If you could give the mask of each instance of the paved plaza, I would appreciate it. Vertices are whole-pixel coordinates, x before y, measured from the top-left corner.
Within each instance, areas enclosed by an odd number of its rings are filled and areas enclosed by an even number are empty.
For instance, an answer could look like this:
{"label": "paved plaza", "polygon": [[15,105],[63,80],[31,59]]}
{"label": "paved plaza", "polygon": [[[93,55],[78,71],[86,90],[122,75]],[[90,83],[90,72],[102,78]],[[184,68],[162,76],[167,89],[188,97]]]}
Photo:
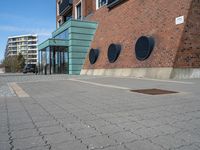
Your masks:
{"label": "paved plaza", "polygon": [[[12,74],[0,76],[0,150],[200,150],[200,79],[184,80],[159,80],[147,79],[125,78],[82,76],[54,75],[49,76]],[[133,92],[129,90],[148,89],[156,89],[175,91],[179,93],[159,95],[150,95]]]}

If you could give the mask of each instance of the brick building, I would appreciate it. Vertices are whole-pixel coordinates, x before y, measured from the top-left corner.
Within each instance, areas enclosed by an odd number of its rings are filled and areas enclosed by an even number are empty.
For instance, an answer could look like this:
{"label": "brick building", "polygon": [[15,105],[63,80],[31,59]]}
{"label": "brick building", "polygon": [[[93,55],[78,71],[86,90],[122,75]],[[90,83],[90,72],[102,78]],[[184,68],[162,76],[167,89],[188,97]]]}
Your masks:
{"label": "brick building", "polygon": [[[69,74],[74,74],[73,72],[78,74],[99,75],[126,76],[161,78],[193,78],[200,77],[200,0],[161,0],[157,1],[147,0],[75,0],[56,0],[57,8],[57,19],[56,17],[57,29],[55,32],[68,27],[64,27],[69,23],[68,30],[69,40],[67,45],[68,49],[69,63]],[[75,21],[77,25],[72,25]],[[79,29],[85,29],[83,31]]]}

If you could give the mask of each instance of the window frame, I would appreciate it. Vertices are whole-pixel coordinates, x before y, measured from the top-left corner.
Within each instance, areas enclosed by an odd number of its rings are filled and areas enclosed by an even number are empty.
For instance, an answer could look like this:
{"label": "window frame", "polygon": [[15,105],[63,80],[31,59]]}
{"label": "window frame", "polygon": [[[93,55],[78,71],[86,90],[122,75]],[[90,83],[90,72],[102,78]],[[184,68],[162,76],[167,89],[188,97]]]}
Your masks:
{"label": "window frame", "polygon": [[62,0],[58,0],[57,3],[57,16],[61,15],[59,13],[60,4],[62,3]]}
{"label": "window frame", "polygon": [[106,5],[107,5],[108,1],[109,0],[106,0],[106,3],[100,6],[99,3],[100,5],[100,0],[96,0],[96,10],[97,10],[102,7]]}
{"label": "window frame", "polygon": [[77,9],[78,11],[77,6],[81,5],[81,16],[80,20],[82,20],[83,16],[83,11],[82,4],[82,0],[80,0],[75,6],[75,19],[79,19],[78,16]]}

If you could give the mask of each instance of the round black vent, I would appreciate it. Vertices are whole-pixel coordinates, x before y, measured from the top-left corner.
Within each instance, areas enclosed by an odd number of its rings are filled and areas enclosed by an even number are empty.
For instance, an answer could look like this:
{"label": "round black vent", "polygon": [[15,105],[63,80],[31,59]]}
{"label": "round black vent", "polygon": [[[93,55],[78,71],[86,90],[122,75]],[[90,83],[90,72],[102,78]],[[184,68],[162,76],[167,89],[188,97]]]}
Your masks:
{"label": "round black vent", "polygon": [[136,57],[137,59],[142,61],[147,59],[150,55],[154,47],[155,43],[154,39],[151,37],[150,37],[143,36],[139,38],[136,43],[135,48]]}
{"label": "round black vent", "polygon": [[110,63],[114,63],[117,59],[121,51],[121,45],[117,44],[111,44],[108,49],[108,51],[107,56]]}
{"label": "round black vent", "polygon": [[89,60],[91,64],[94,64],[96,61],[99,55],[99,49],[94,49],[92,48],[89,53]]}

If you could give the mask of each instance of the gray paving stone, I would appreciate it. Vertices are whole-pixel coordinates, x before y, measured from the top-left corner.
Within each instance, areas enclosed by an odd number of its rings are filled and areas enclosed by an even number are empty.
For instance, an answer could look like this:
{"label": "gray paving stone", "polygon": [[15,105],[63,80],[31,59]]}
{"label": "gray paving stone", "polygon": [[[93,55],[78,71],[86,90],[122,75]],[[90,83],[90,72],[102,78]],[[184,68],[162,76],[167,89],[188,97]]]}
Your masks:
{"label": "gray paving stone", "polygon": [[[117,146],[112,146],[102,149],[105,150],[129,150],[124,147],[125,146],[119,145],[115,145]],[[98,150],[103,150],[101,149],[95,149]]]}
{"label": "gray paving stone", "polygon": [[196,134],[200,135],[200,128],[194,128],[196,129],[188,130],[188,131],[193,133]]}
{"label": "gray paving stone", "polygon": [[24,119],[20,118],[22,119],[16,118],[12,120],[9,121],[11,122],[9,122],[11,126],[14,125],[15,126],[17,124],[23,124],[30,123],[33,121],[31,119],[27,117],[28,118],[22,118]]}
{"label": "gray paving stone", "polygon": [[124,131],[126,132],[121,132],[110,135],[109,137],[117,141],[117,143],[121,143],[119,144],[124,143],[132,142],[137,140],[141,140],[143,138],[141,136],[134,134],[128,131]]}
{"label": "gray paving stone", "polygon": [[30,123],[27,123],[15,125],[10,126],[10,130],[13,131],[18,131],[31,129],[35,129],[35,127],[32,122],[28,122]]}
{"label": "gray paving stone", "polygon": [[101,134],[92,128],[83,128],[85,129],[75,130],[77,131],[72,131],[73,135],[77,137],[75,138],[82,139],[87,138],[99,135],[101,135]]}
{"label": "gray paving stone", "polygon": [[7,133],[8,131],[8,126],[1,126],[0,124],[0,134]]}
{"label": "gray paving stone", "polygon": [[192,144],[196,146],[200,149],[200,142],[197,143]]}
{"label": "gray paving stone", "polygon": [[51,121],[52,119],[52,117],[44,115],[42,116],[36,116],[32,118],[34,122],[42,122]]}
{"label": "gray paving stone", "polygon": [[[188,80],[182,82],[194,82],[191,84],[167,81],[148,80],[129,78],[120,78],[81,76],[55,75],[50,76],[20,75],[13,75],[0,76],[0,86],[4,86],[2,89],[4,97],[0,97],[0,139],[5,139],[2,135],[8,131],[8,125],[7,116],[8,114],[10,131],[15,132],[20,131],[20,136],[28,135],[23,130],[30,130],[35,129],[34,123],[41,130],[40,135],[44,134],[48,139],[42,139],[41,143],[37,142],[30,147],[27,143],[35,140],[27,140],[30,138],[18,139],[27,141],[17,141],[14,139],[13,145],[26,149],[46,149],[45,144],[45,140],[61,143],[52,145],[55,150],[59,149],[86,149],[86,145],[79,142],[90,138],[91,143],[104,141],[94,138],[105,135],[110,137],[109,140],[113,140],[116,144],[103,148],[106,149],[124,149],[123,145],[118,144],[123,143],[127,144],[128,150],[135,149],[139,150],[152,149],[161,149],[165,150],[170,148],[175,149],[187,148],[190,149],[200,148],[200,137],[200,119],[199,115],[200,111],[199,91],[200,79]],[[133,93],[126,90],[122,90],[80,83],[72,81],[68,81],[69,78],[73,78],[96,83],[114,85],[125,87],[132,89],[149,88],[158,88],[175,90],[185,92],[177,95],[152,96]],[[6,94],[10,92],[7,85],[10,82],[22,82],[17,84],[26,91],[30,96],[29,98],[19,98],[16,96]],[[75,141],[65,142],[65,140],[72,139],[76,136]],[[147,138],[149,140],[139,141],[142,138]],[[70,136],[64,135],[70,133]],[[9,145],[7,141],[5,145]]]}
{"label": "gray paving stone", "polygon": [[196,133],[192,133],[188,131],[183,131],[181,132],[180,132],[174,135],[174,137],[182,139],[186,142],[189,143],[196,143],[200,142],[200,135]]}
{"label": "gray paving stone", "polygon": [[10,90],[10,89],[7,84],[3,85],[0,85],[0,97],[7,97],[16,96],[14,92]]}
{"label": "gray paving stone", "polygon": [[57,144],[65,142],[74,141],[75,139],[75,137],[68,132],[69,133],[58,133],[49,135],[45,135],[44,138],[47,142],[48,141],[49,144]]}
{"label": "gray paving stone", "polygon": [[170,125],[173,126],[176,128],[178,128],[184,130],[193,130],[198,129],[197,125],[190,123],[186,121],[182,122],[178,121],[179,122],[176,122]]}
{"label": "gray paving stone", "polygon": [[11,132],[11,134],[13,139],[21,139],[31,137],[35,137],[39,136],[39,132],[35,129],[27,129],[25,130],[20,130]]}
{"label": "gray paving stone", "polygon": [[108,134],[109,135],[123,131],[125,131],[120,127],[115,126],[117,125],[107,125],[109,126],[104,126],[96,129],[103,134]]}
{"label": "gray paving stone", "polygon": [[90,114],[89,115],[85,115],[79,116],[80,119],[86,121],[96,120],[99,119],[97,116]]}
{"label": "gray paving stone", "polygon": [[37,147],[39,146],[35,147],[34,147],[26,149],[27,150],[49,150],[50,145],[49,147],[48,145],[46,146],[41,146]]}
{"label": "gray paving stone", "polygon": [[89,127],[87,125],[82,123],[79,121],[77,121],[73,123],[71,123],[66,120],[65,121],[61,121],[64,126],[67,130],[74,131],[87,128]]}
{"label": "gray paving stone", "polygon": [[0,122],[5,121],[7,121],[7,114],[2,112],[2,114],[0,116]]}
{"label": "gray paving stone", "polygon": [[167,135],[165,136],[161,136],[151,139],[153,143],[154,143],[161,146],[166,149],[173,149],[178,148],[185,145],[186,145],[190,144],[188,143],[182,139],[180,138],[175,137],[171,135]]}
{"label": "gray paving stone", "polygon": [[181,130],[182,129],[178,128],[168,125],[163,125],[159,126],[153,127],[153,129],[157,130],[163,133],[164,134],[174,134],[180,132]]}
{"label": "gray paving stone", "polygon": [[199,147],[198,147],[194,145],[191,145],[187,146],[183,146],[175,150],[199,150]]}
{"label": "gray paving stone", "polygon": [[35,127],[32,122],[28,122],[28,123],[19,124],[11,125],[10,128],[11,131],[18,131],[23,130],[34,129]]}
{"label": "gray paving stone", "polygon": [[7,142],[0,142],[0,150],[10,150],[11,147],[9,143]]}
{"label": "gray paving stone", "polygon": [[122,123],[117,125],[125,130],[129,130],[133,132],[139,129],[145,127],[143,125],[139,124],[136,122],[128,122],[126,123]]}
{"label": "gray paving stone", "polygon": [[67,130],[59,126],[51,126],[49,127],[43,127],[39,128],[39,132],[40,131],[42,135],[46,135],[58,133],[65,133],[66,131]]}
{"label": "gray paving stone", "polygon": [[28,137],[30,138],[18,139],[13,140],[14,150],[25,150],[31,148],[45,146],[45,144],[43,140],[42,141],[42,137]]}
{"label": "gray paving stone", "polygon": [[68,117],[68,114],[65,112],[61,112],[63,113],[53,113],[53,116],[57,119],[64,119]]}
{"label": "gray paving stone", "polygon": [[99,128],[110,125],[111,124],[107,122],[104,120],[100,119],[98,120],[86,121],[86,125],[87,124],[93,127],[98,128]]}
{"label": "gray paving stone", "polygon": [[144,138],[151,138],[156,137],[161,135],[165,135],[165,133],[159,130],[151,128],[149,128],[143,127],[139,129],[134,131],[135,134],[138,135],[139,135]]}
{"label": "gray paving stone", "polygon": [[144,120],[138,121],[136,122],[142,125],[142,126],[151,127],[156,127],[161,126],[165,124],[164,122],[160,121],[160,119],[147,119],[149,120]]}
{"label": "gray paving stone", "polygon": [[109,146],[113,146],[118,144],[113,140],[104,135],[105,136],[97,136],[89,138],[84,139],[82,140],[84,144],[85,144],[87,145],[89,149],[99,149],[97,148],[101,149],[105,148]]}
{"label": "gray paving stone", "polygon": [[132,118],[133,117],[129,117],[128,116],[124,117],[112,118],[106,119],[113,124],[116,124],[130,122]]}
{"label": "gray paving stone", "polygon": [[6,133],[0,133],[0,142],[5,143],[3,142],[8,142],[9,141],[9,137],[8,132]]}
{"label": "gray paving stone", "polygon": [[163,148],[152,143],[147,140],[144,140],[140,141],[136,141],[132,143],[126,144],[126,147],[131,150],[163,150]]}
{"label": "gray paving stone", "polygon": [[47,120],[45,121],[39,122],[35,122],[35,124],[38,128],[45,127],[57,126],[60,124],[54,120]]}
{"label": "gray paving stone", "polygon": [[1,121],[0,123],[0,127],[5,128],[3,127],[7,127],[8,123],[8,122],[4,120],[5,121]]}
{"label": "gray paving stone", "polygon": [[83,144],[78,141],[73,141],[73,142],[59,143],[61,144],[52,145],[51,149],[54,150],[88,150],[86,145]]}

